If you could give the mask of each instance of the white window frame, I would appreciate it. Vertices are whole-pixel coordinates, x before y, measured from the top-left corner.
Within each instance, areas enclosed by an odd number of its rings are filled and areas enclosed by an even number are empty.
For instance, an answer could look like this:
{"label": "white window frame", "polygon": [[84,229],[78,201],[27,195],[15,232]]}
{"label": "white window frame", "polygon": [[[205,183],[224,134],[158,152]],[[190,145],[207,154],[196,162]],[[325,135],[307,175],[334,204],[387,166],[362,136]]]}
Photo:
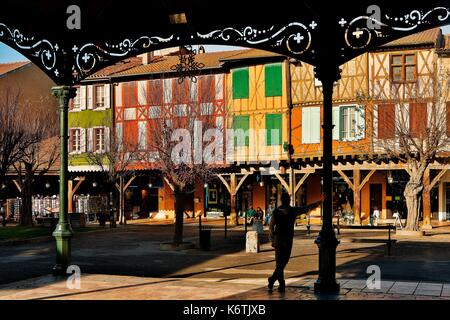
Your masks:
{"label": "white window frame", "polygon": [[[82,134],[82,130],[84,130],[83,128],[79,127],[72,127],[71,129],[70,127],[70,132],[79,132],[78,137],[78,144],[74,143],[77,141],[75,134],[73,134],[71,135],[73,139],[72,146],[72,152],[71,150],[70,154],[81,154],[82,152],[82,140],[81,142]],[[77,144],[78,148],[74,148]]]}
{"label": "white window frame", "polygon": [[92,127],[93,131],[93,135],[92,148],[96,147],[97,146],[96,139],[97,139],[96,130],[103,130],[103,134],[102,149],[100,150],[96,149],[92,151],[96,153],[101,153],[106,152],[106,128],[103,126]]}
{"label": "white window frame", "polygon": [[[81,111],[82,99],[81,95],[82,95],[81,91],[81,87],[77,87],[76,90],[76,95],[73,99],[72,101],[73,107],[70,111],[73,112],[77,112]],[[77,104],[76,102],[77,100]]]}
{"label": "white window frame", "polygon": [[[107,106],[106,105],[106,101],[105,86],[103,85],[93,85],[93,89],[94,93],[95,101],[93,101],[93,110],[106,110]],[[103,105],[101,106],[97,106],[97,100],[99,95],[97,93],[97,89],[101,87],[102,93],[101,97],[103,101]]]}
{"label": "white window frame", "polygon": [[[365,122],[363,129],[359,128],[360,122],[359,124],[359,119],[360,113],[357,108],[363,108],[365,112],[365,106],[360,105],[356,104],[345,104],[343,105],[339,105],[340,111],[339,113],[341,117],[344,117],[344,111],[340,108],[344,108],[347,110],[352,110],[353,118],[349,117],[346,121],[339,119],[339,123],[342,123],[343,126],[347,125],[344,123],[347,122],[347,124],[350,128],[348,132],[354,132],[354,137],[345,136],[344,134],[343,127],[339,126],[339,135],[343,134],[340,141],[346,142],[351,141],[357,141],[365,139],[361,137],[360,129],[365,131]],[[364,114],[364,123],[365,121],[365,113]],[[365,133],[364,136],[365,138]]]}

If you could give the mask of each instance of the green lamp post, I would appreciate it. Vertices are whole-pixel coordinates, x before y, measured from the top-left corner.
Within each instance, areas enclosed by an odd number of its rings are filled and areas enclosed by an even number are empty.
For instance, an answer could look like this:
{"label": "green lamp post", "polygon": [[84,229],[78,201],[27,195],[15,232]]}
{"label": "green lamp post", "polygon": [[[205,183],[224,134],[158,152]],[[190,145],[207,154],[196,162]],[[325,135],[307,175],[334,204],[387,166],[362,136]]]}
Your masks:
{"label": "green lamp post", "polygon": [[60,199],[59,210],[59,220],[53,235],[56,241],[56,264],[53,269],[54,275],[65,275],[70,262],[71,250],[71,239],[73,234],[68,215],[68,183],[67,179],[68,173],[68,108],[70,99],[76,96],[76,91],[73,87],[67,86],[60,86],[52,88],[52,92],[58,101],[60,121],[60,164],[59,195]]}

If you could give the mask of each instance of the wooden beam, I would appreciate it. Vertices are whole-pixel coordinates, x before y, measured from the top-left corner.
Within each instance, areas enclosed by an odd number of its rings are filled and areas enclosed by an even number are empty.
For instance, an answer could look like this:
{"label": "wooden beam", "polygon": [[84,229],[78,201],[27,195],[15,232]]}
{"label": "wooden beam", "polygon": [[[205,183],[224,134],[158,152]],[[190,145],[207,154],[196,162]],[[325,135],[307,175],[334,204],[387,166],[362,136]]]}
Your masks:
{"label": "wooden beam", "polygon": [[164,179],[164,180],[168,185],[172,191],[174,191],[174,187],[165,176]]}
{"label": "wooden beam", "polygon": [[231,188],[229,183],[228,185],[228,183],[225,179],[222,174],[219,174],[217,175],[227,189],[231,196]]}
{"label": "wooden beam", "polygon": [[337,171],[339,174],[349,186],[354,192],[355,190],[354,184],[350,181],[350,180],[346,174],[342,171],[341,170],[337,170]]}
{"label": "wooden beam", "polygon": [[120,191],[120,185],[117,183],[115,183],[115,185],[118,191]]}
{"label": "wooden beam", "polygon": [[288,183],[279,175],[281,174],[275,173],[275,175],[278,179],[288,192],[289,192],[290,189]]}
{"label": "wooden beam", "polygon": [[304,174],[300,180],[297,184],[295,188],[295,194],[297,193],[299,189],[303,184],[309,176],[311,174],[310,172],[305,174]]}
{"label": "wooden beam", "polygon": [[127,189],[132,182],[135,178],[135,176],[132,176],[129,180],[124,187],[124,190],[128,190]]}
{"label": "wooden beam", "polygon": [[19,192],[22,192],[21,188],[18,182],[16,181],[18,180],[13,180],[14,183]]}
{"label": "wooden beam", "polygon": [[441,170],[438,174],[432,181],[429,185],[429,191],[432,190],[442,177],[447,171],[450,167],[450,166],[446,166],[445,168]]}
{"label": "wooden beam", "polygon": [[359,190],[360,191],[361,191],[365,184],[369,181],[371,177],[376,171],[377,170],[371,170],[363,180],[360,184],[358,188]]}
{"label": "wooden beam", "polygon": [[74,195],[78,189],[80,187],[81,183],[85,181],[85,177],[81,177],[78,181],[76,185],[75,186],[72,191],[72,195]]}
{"label": "wooden beam", "polygon": [[237,185],[235,190],[235,194],[237,193],[239,189],[242,185],[245,180],[250,174],[247,174],[243,176]]}

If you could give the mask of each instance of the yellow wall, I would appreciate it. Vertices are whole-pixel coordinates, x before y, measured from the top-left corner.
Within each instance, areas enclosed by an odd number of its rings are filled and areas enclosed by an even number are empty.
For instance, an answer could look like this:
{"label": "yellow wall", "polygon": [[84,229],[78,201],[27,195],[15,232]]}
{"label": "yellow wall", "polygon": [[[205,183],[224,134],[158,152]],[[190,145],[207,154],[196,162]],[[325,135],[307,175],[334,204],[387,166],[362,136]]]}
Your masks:
{"label": "yellow wall", "polygon": [[[249,137],[249,147],[237,147],[235,156],[238,161],[257,161],[283,159],[287,159],[287,155],[283,150],[283,143],[288,140],[287,104],[286,99],[286,82],[285,84],[286,73],[285,64],[281,62],[282,66],[282,87],[283,89],[281,97],[265,97],[264,64],[249,66],[249,99],[233,99],[232,94],[232,71],[226,75],[227,89],[226,95],[228,110],[228,129],[233,127],[232,119],[235,115],[249,115],[249,129],[254,129],[255,135]],[[276,113],[282,114],[282,144],[279,146],[266,146],[265,139],[265,135],[259,136],[258,130],[265,129],[265,114]]]}

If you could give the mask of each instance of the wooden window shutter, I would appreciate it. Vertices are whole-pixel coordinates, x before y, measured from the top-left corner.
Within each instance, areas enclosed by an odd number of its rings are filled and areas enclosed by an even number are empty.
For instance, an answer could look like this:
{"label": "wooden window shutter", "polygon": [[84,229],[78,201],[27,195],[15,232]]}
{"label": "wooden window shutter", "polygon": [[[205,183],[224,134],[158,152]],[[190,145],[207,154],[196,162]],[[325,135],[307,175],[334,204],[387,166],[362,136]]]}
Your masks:
{"label": "wooden window shutter", "polygon": [[[233,126],[234,130],[242,130],[245,137],[246,138],[239,137],[240,139],[236,136],[236,131],[235,134],[235,146],[248,146],[249,144],[249,137],[248,133],[249,127],[249,116],[236,116],[234,117]],[[242,140],[243,140],[244,140],[244,144],[242,144]]]}
{"label": "wooden window shutter", "polygon": [[[340,140],[341,124],[340,111],[340,107],[333,107],[333,117],[332,115],[333,121],[333,126],[334,124],[333,131],[333,140]],[[327,132],[323,134],[329,134]]]}
{"label": "wooden window shutter", "polygon": [[311,121],[311,108],[302,108],[302,143],[305,144],[310,143],[311,139],[310,135],[311,131],[310,129]]}
{"label": "wooden window shutter", "polygon": [[410,133],[412,137],[420,137],[424,132],[426,128],[427,120],[427,103],[410,103],[409,108],[409,117]]}
{"label": "wooden window shutter", "polygon": [[[266,145],[272,146],[273,145],[281,145],[282,141],[282,133],[281,129],[282,123],[282,118],[281,114],[266,114]],[[273,133],[274,134],[273,138],[277,140],[272,139],[272,131],[276,131]],[[277,136],[276,132],[277,130],[278,132],[278,136]]]}
{"label": "wooden window shutter", "polygon": [[280,63],[275,64],[265,65],[265,96],[268,97],[282,96],[282,67]]}
{"label": "wooden window shutter", "polygon": [[232,77],[233,99],[245,99],[249,98],[249,69],[247,68],[243,68],[241,69],[237,69],[232,71]]}
{"label": "wooden window shutter", "polygon": [[310,142],[313,143],[320,143],[320,107],[311,107],[311,116],[310,121],[311,119],[310,128]]}
{"label": "wooden window shutter", "polygon": [[69,139],[68,150],[69,148],[68,152],[70,153],[73,152],[73,131],[71,128],[69,131]]}
{"label": "wooden window shutter", "polygon": [[395,136],[395,104],[380,104],[378,107],[378,133],[377,135],[378,139],[393,139]]}

